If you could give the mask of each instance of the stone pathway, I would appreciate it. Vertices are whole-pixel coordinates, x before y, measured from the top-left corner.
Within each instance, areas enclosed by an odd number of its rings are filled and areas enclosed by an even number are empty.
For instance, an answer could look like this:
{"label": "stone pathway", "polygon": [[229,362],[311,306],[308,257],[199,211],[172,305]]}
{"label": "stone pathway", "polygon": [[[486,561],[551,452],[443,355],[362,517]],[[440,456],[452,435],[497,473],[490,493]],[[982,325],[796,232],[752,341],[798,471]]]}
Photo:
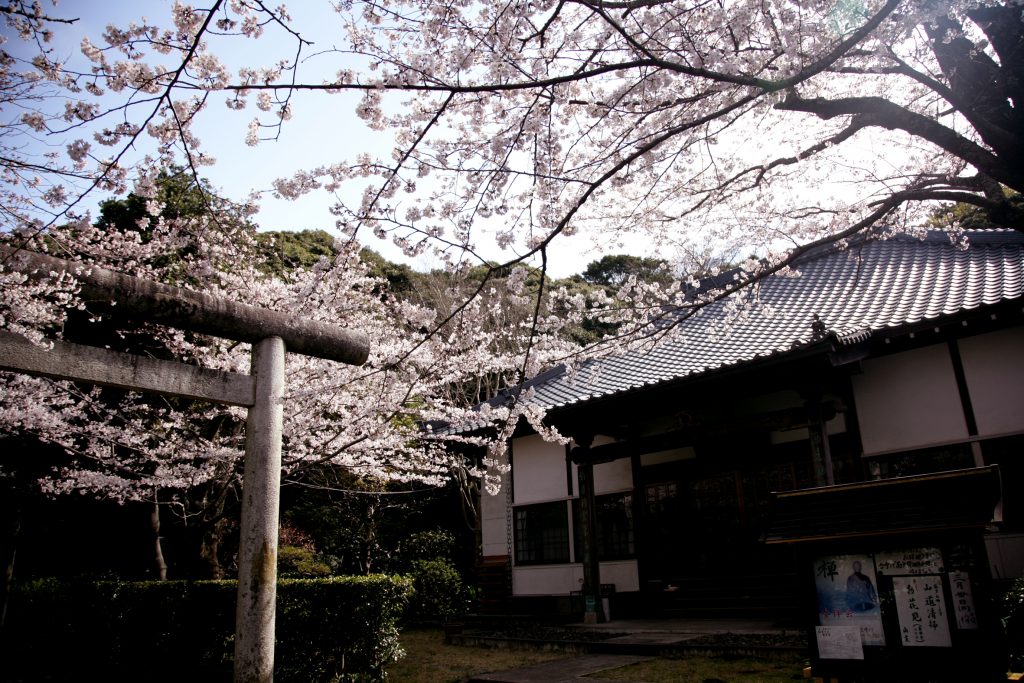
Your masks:
{"label": "stone pathway", "polygon": [[590,654],[574,657],[566,658],[506,671],[483,674],[470,678],[468,683],[582,683],[601,683],[601,679],[584,677],[598,672],[621,667],[651,659],[650,657],[626,655]]}

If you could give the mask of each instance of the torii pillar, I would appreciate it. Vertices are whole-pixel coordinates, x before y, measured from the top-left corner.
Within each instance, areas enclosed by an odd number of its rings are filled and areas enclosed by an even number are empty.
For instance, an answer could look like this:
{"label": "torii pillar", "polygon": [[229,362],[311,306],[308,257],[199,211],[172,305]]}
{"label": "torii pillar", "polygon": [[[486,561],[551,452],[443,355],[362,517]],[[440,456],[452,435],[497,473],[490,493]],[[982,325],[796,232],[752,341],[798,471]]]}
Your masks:
{"label": "torii pillar", "polygon": [[280,479],[286,350],[360,366],[368,356],[369,345],[365,335],[289,315],[125,275],[87,264],[71,262],[32,252],[0,247],[0,264],[42,281],[66,272],[78,280],[83,296],[102,301],[116,301],[118,310],[138,318],[196,332],[252,343],[251,375],[217,371],[54,340],[49,350],[8,332],[0,331],[0,369],[248,407],[241,518],[234,671],[234,683],[271,683],[273,679]]}
{"label": "torii pillar", "polygon": [[281,337],[267,337],[253,346],[250,373],[256,380],[254,405],[248,410],[246,425],[246,443],[240,531],[238,589],[236,603],[235,663],[234,678],[236,683],[272,680],[275,637],[277,550],[279,531],[280,476],[282,448],[285,345]]}

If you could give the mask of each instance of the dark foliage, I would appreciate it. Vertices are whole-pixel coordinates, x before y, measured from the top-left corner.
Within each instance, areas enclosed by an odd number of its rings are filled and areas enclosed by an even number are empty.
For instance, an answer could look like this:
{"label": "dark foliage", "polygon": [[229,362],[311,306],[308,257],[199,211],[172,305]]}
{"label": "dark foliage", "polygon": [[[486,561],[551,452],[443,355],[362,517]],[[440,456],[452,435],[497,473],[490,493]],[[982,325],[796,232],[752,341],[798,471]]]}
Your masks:
{"label": "dark foliage", "polygon": [[[197,681],[230,680],[233,661],[234,609],[237,585],[234,581],[202,582],[61,582],[51,579],[20,586],[14,593],[3,641],[3,673],[9,681],[58,681],[81,680],[128,681]],[[399,653],[397,623],[411,593],[411,581],[402,577],[372,576],[301,580],[281,580],[278,585],[275,666],[275,681],[330,681],[343,673],[355,680],[383,680],[383,667]]]}

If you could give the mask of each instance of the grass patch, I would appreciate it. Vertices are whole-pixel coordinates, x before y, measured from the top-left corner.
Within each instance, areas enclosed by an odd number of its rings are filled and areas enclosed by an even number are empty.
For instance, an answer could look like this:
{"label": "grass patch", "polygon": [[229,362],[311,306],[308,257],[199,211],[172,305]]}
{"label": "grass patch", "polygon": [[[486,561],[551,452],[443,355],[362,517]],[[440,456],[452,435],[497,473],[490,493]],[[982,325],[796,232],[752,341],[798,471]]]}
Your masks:
{"label": "grass patch", "polygon": [[[475,675],[506,670],[574,656],[563,652],[446,645],[442,629],[411,629],[401,633],[400,641],[407,655],[387,668],[389,683],[457,683]],[[806,660],[794,653],[791,658],[766,660],[725,656],[701,656],[663,657],[620,668],[604,670],[592,675],[596,679],[650,683],[790,683],[803,680],[802,671]]]}
{"label": "grass patch", "polygon": [[561,652],[512,650],[446,645],[442,629],[418,629],[401,632],[400,641],[407,654],[403,659],[387,667],[388,681],[392,683],[454,683],[479,674],[500,671],[571,656]]}
{"label": "grass patch", "polygon": [[651,660],[619,668],[602,671],[592,676],[604,680],[652,683],[777,683],[803,680],[804,659],[794,654],[792,659],[764,661],[749,658],[700,656],[666,657]]}

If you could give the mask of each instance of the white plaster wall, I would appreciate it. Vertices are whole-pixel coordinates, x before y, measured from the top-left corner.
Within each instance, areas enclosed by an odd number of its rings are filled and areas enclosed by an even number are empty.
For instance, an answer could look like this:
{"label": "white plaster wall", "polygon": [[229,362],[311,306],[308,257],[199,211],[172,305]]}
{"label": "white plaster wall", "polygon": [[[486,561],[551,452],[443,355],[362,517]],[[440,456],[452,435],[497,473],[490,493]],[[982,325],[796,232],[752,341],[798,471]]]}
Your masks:
{"label": "white plaster wall", "polygon": [[621,560],[621,561],[600,562],[600,583],[605,584],[614,584],[617,593],[626,592],[635,592],[640,590],[639,581],[639,576],[637,560]]}
{"label": "white plaster wall", "polygon": [[492,518],[482,518],[481,523],[482,546],[481,551],[483,556],[509,555],[507,536],[507,523],[503,514],[500,519]]}
{"label": "white plaster wall", "polygon": [[565,445],[545,442],[540,436],[533,435],[512,440],[512,455],[515,504],[522,504],[562,499],[568,497]]}
{"label": "white plaster wall", "polygon": [[980,436],[989,437],[1024,432],[1024,336],[1024,326],[963,339],[958,342],[972,406]]}
{"label": "white plaster wall", "polygon": [[[567,595],[571,592],[581,590],[583,578],[582,564],[560,564],[519,567],[513,567],[513,594],[517,596]],[[638,568],[636,560],[625,560],[600,563],[601,584],[614,583],[616,592],[634,592],[639,590]]]}
{"label": "white plaster wall", "polygon": [[923,348],[865,361],[863,365],[864,373],[852,378],[854,396],[864,452],[868,455],[932,446],[965,440],[968,436],[950,356],[946,345],[934,345]]}
{"label": "white plaster wall", "polygon": [[[507,536],[507,520],[506,515],[507,499],[507,488],[510,483],[510,473],[502,473],[501,478],[501,489],[497,495],[490,495],[485,491],[481,491],[481,538],[482,546],[481,551],[483,556],[498,555],[509,555]],[[507,457],[503,455],[498,461],[503,464],[507,463]],[[498,475],[497,471],[492,473]]]}
{"label": "white plaster wall", "polygon": [[631,458],[622,458],[611,462],[594,465],[594,490],[596,495],[633,489],[633,484]]}
{"label": "white plaster wall", "polygon": [[[594,466],[595,490],[596,494],[617,492],[631,489],[633,485],[631,458],[623,458],[609,463],[601,463]],[[573,497],[578,497],[578,467],[574,462],[571,466],[572,490]],[[615,440],[607,436],[599,435],[593,441],[592,446],[596,446],[615,443]]]}
{"label": "white plaster wall", "polygon": [[560,564],[519,567],[513,567],[513,594],[517,596],[560,595],[567,595],[571,592],[581,590],[583,575],[582,564]]}

